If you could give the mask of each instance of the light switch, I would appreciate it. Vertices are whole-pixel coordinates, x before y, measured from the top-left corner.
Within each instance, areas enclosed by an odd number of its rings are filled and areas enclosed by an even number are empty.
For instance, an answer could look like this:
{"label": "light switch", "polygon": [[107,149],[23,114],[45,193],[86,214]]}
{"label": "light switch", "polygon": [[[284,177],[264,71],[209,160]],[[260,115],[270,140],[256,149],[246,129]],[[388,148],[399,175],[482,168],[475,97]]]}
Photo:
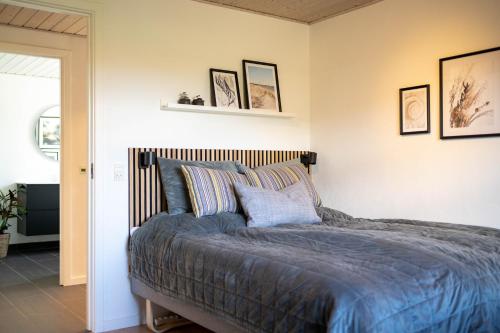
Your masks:
{"label": "light switch", "polygon": [[124,181],[124,168],[123,164],[116,163],[118,164],[114,164],[114,181],[116,182],[120,182]]}
{"label": "light switch", "polygon": [[161,99],[160,102],[160,108],[163,109],[167,108],[168,104],[168,100],[165,100]]}

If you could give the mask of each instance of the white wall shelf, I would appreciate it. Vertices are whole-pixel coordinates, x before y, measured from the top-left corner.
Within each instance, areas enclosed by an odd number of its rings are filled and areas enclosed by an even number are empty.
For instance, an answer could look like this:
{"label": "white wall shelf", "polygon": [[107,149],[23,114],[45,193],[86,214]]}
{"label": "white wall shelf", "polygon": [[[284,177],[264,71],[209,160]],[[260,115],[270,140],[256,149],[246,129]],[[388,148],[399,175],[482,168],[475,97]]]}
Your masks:
{"label": "white wall shelf", "polygon": [[232,109],[219,107],[205,106],[201,106],[186,104],[170,103],[166,103],[160,102],[160,109],[165,111],[188,112],[211,114],[213,114],[243,116],[266,117],[283,118],[294,118],[297,116],[294,114],[281,112],[271,111],[257,111],[246,109]]}

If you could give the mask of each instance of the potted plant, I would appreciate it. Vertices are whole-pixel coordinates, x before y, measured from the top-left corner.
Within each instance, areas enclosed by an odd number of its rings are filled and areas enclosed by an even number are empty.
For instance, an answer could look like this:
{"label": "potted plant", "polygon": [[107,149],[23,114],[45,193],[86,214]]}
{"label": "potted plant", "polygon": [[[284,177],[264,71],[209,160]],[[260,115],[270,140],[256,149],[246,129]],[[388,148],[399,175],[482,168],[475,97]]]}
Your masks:
{"label": "potted plant", "polygon": [[19,217],[24,213],[24,208],[20,204],[16,195],[17,191],[8,190],[8,193],[4,193],[4,192],[0,190],[0,258],[6,257],[8,249],[10,237],[10,233],[5,233],[9,226],[8,221],[10,218],[14,218]]}

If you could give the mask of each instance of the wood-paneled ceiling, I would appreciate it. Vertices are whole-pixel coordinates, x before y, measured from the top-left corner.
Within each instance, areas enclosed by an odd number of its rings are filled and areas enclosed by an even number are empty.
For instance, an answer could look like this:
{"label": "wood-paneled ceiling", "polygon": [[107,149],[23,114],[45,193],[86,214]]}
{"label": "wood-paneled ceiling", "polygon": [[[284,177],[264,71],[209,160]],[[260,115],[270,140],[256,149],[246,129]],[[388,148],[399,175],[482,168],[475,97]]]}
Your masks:
{"label": "wood-paneled ceiling", "polygon": [[24,55],[11,53],[4,53],[0,52],[0,74],[11,74],[38,77],[60,79],[60,59]]}
{"label": "wood-paneled ceiling", "polygon": [[338,15],[369,5],[383,0],[194,0],[196,1],[249,11],[256,13],[277,17],[310,24]]}
{"label": "wood-paneled ceiling", "polygon": [[84,16],[52,12],[11,5],[0,4],[0,24],[26,28],[62,33],[73,35],[83,36],[87,36],[87,18]]}

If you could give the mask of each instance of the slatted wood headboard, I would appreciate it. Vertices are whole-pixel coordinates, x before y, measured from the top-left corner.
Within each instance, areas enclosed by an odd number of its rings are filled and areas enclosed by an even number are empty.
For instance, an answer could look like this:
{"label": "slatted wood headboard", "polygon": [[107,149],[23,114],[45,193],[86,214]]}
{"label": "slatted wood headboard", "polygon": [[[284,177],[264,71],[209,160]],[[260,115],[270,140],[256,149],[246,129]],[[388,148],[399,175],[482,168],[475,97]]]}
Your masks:
{"label": "slatted wood headboard", "polygon": [[155,152],[158,157],[162,157],[185,160],[214,161],[221,161],[225,160],[238,161],[247,166],[252,168],[268,164],[283,162],[292,159],[299,158],[301,154],[307,153],[307,151],[283,151],[261,150],[242,150],[220,149],[193,149],[171,148],[129,148],[129,219],[130,227],[138,227],[149,218],[158,213],[167,210],[166,201],[160,177],[159,170],[156,165],[145,169],[139,168],[139,152],[151,151]]}

